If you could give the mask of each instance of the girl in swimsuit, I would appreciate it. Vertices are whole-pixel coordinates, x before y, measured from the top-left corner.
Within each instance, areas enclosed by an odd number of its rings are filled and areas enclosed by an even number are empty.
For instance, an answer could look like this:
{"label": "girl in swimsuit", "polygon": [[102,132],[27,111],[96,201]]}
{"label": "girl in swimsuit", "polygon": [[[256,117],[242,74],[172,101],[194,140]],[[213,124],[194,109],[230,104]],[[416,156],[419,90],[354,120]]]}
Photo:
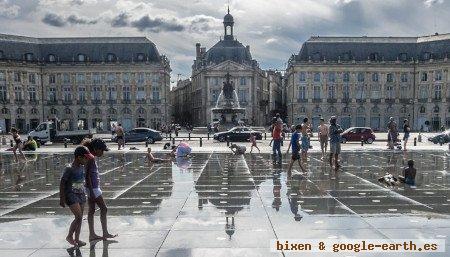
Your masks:
{"label": "girl in swimsuit", "polygon": [[19,161],[16,152],[18,150],[21,157],[26,161],[26,159],[24,154],[22,151],[23,144],[21,139],[16,128],[12,128],[11,130],[11,134],[15,143],[12,150],[13,150],[14,155],[16,163],[17,162]]}

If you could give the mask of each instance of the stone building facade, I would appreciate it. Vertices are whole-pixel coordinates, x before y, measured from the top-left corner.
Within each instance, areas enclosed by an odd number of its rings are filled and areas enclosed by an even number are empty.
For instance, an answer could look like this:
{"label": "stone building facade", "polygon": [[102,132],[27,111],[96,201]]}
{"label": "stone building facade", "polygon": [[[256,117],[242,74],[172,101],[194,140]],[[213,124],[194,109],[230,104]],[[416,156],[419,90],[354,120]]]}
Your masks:
{"label": "stone building facade", "polygon": [[[190,99],[192,99],[189,112],[192,116],[192,124],[204,126],[218,119],[213,116],[211,109],[214,108],[221,92],[223,83],[226,79],[227,74],[231,75],[231,80],[234,84],[240,107],[245,108],[245,112],[241,120],[250,125],[266,125],[270,111],[270,96],[271,92],[268,86],[281,86],[276,78],[270,83],[268,77],[267,72],[261,69],[257,61],[252,58],[250,50],[250,46],[245,46],[234,37],[234,17],[228,12],[224,18],[224,37],[212,47],[208,50],[200,45],[200,43],[196,43],[196,58],[192,67],[192,71],[190,91]],[[281,74],[273,72],[272,77],[281,76]],[[272,93],[281,92],[281,90],[272,90]]]}
{"label": "stone building facade", "polygon": [[286,82],[286,100],[289,122],[300,123],[303,117],[309,117],[316,129],[321,116],[327,119],[332,115],[337,115],[340,123],[346,128],[352,126],[368,126],[376,130],[385,130],[389,117],[395,117],[400,126],[408,118],[414,130],[438,130],[443,126],[450,127],[450,77],[449,73],[450,63],[450,34],[417,37],[312,37],[304,43],[299,53],[290,58],[285,76]]}
{"label": "stone building facade", "polygon": [[10,35],[0,35],[0,127],[7,130],[13,126],[24,132],[34,128],[40,122],[51,119],[60,121],[63,130],[95,128],[99,131],[108,131],[115,122],[121,123],[127,130],[137,126],[156,127],[169,121],[170,64],[166,57],[159,54],[155,45],[149,39],[140,37],[82,38],[34,38]]}

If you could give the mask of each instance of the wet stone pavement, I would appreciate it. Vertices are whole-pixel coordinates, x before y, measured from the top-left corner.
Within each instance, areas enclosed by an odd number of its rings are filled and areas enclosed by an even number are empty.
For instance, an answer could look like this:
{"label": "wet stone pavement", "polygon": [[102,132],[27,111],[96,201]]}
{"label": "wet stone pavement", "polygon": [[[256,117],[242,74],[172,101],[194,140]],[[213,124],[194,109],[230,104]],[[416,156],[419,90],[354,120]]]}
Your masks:
{"label": "wet stone pavement", "polygon": [[[282,165],[273,166],[269,154],[257,154],[241,156],[219,153],[195,153],[190,160],[177,160],[177,162],[150,166],[145,163],[142,154],[108,154],[98,160],[101,175],[101,185],[108,208],[110,232],[119,234],[116,241],[103,241],[80,248],[81,256],[318,256],[318,253],[271,252],[269,248],[271,239],[445,239],[447,253],[414,253],[407,256],[450,256],[450,156],[440,151],[406,153],[383,151],[373,152],[346,152],[341,157],[342,169],[336,174],[321,160],[318,153],[311,154],[308,163],[308,176],[298,176],[287,180],[286,172],[289,156],[285,155]],[[64,166],[71,160],[71,154],[35,155],[35,160],[20,164],[12,163],[11,155],[1,155],[0,200],[0,256],[68,256],[65,238],[69,225],[73,218],[68,208],[59,207],[58,189],[60,176]],[[388,172],[398,176],[408,159],[415,159],[417,171],[416,186],[388,187],[378,182],[377,178]],[[406,254],[329,253],[322,256],[403,256]],[[88,241],[87,222],[84,218],[81,240]],[[95,224],[97,233],[101,233],[99,218],[96,211]]]}

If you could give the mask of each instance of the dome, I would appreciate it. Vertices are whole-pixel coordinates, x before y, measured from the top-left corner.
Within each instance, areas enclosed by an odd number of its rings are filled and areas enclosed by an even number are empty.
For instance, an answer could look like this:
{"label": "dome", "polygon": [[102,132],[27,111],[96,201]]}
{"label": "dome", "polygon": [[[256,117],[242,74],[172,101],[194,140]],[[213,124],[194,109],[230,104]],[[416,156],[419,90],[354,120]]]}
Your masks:
{"label": "dome", "polygon": [[240,63],[247,62],[251,62],[252,58],[249,49],[236,40],[221,40],[215,45],[206,52],[206,58],[207,62],[212,62],[217,64],[227,60],[231,60]]}
{"label": "dome", "polygon": [[234,19],[232,15],[229,13],[227,13],[224,17],[224,23],[234,23]]}

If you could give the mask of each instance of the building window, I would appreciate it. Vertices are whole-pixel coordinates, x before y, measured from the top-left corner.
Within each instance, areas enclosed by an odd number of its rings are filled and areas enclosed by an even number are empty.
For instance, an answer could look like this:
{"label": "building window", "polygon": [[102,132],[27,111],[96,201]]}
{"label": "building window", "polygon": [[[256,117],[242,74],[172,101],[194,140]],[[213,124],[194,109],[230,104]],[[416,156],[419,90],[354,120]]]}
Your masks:
{"label": "building window", "polygon": [[82,87],[79,87],[78,90],[78,97],[79,101],[80,101],[84,102],[86,99],[86,88]]}
{"label": "building window", "polygon": [[125,84],[129,84],[130,82],[130,73],[123,73],[122,78],[123,83]]}
{"label": "building window", "polygon": [[306,72],[300,72],[299,77],[299,81],[301,82],[305,82],[306,80]]}
{"label": "building window", "polygon": [[108,73],[107,78],[108,83],[110,84],[115,83],[116,78],[116,74],[114,73]]}
{"label": "building window", "polygon": [[341,55],[342,56],[342,60],[345,61],[350,61],[352,58],[352,56],[350,52],[346,52]]}
{"label": "building window", "polygon": [[7,99],[7,87],[2,85],[1,87],[0,85],[0,101],[6,101]]}
{"label": "building window", "polygon": [[425,82],[426,81],[428,80],[428,76],[427,72],[422,72],[421,75],[421,81]]}
{"label": "building window", "polygon": [[29,83],[32,84],[36,84],[36,75],[34,73],[30,73],[29,76]]}
{"label": "building window", "polygon": [[442,79],[442,71],[435,71],[435,80],[437,81],[441,81]]}
{"label": "building window", "polygon": [[399,58],[400,61],[405,62],[406,62],[408,57],[407,54],[408,53],[400,53]]}
{"label": "building window", "polygon": [[320,82],[321,80],[321,74],[317,72],[315,73],[314,74],[314,82]]}
{"label": "building window", "polygon": [[70,82],[70,74],[66,73],[61,74],[63,75],[63,83],[65,84],[69,84]]}
{"label": "building window", "polygon": [[86,56],[83,54],[78,54],[78,60],[77,58],[78,62],[85,62],[86,60]]}
{"label": "building window", "polygon": [[379,59],[379,54],[377,53],[371,53],[369,56],[370,61],[378,61]]}
{"label": "building window", "polygon": [[15,100],[22,101],[23,99],[22,91],[22,87],[17,86],[15,87],[14,88]]}
{"label": "building window", "polygon": [[401,82],[407,82],[408,81],[408,77],[407,73],[402,73],[401,76]]}
{"label": "building window", "polygon": [[388,86],[386,86],[386,95],[387,99],[394,99],[395,97],[394,91],[394,87],[390,85]]}
{"label": "building window", "polygon": [[31,110],[31,114],[34,115],[38,114],[38,110],[36,108],[32,108]]}
{"label": "building window", "polygon": [[78,113],[83,115],[87,113],[87,111],[83,108],[81,108],[78,112]]}
{"label": "building window", "polygon": [[97,115],[101,115],[102,113],[101,109],[97,107],[95,109],[94,107],[93,114]]}
{"label": "building window", "polygon": [[107,56],[107,61],[110,62],[116,61],[116,57],[115,54],[111,53],[108,53]]}
{"label": "building window", "polygon": [[350,99],[350,89],[349,85],[343,85],[343,99]]}
{"label": "building window", "polygon": [[431,54],[428,52],[424,52],[422,55],[423,60],[426,60],[424,61],[431,59]]}
{"label": "building window", "polygon": [[48,96],[48,100],[51,102],[56,102],[56,88],[52,87],[50,89],[49,87]]}
{"label": "building window", "polygon": [[51,62],[55,62],[56,60],[56,59],[55,55],[51,54],[49,54],[48,57],[48,61]]}
{"label": "building window", "polygon": [[115,100],[117,99],[117,95],[116,88],[115,86],[109,86],[108,89],[108,100]]}
{"label": "building window", "polygon": [[426,108],[423,106],[421,106],[419,110],[420,113],[426,113]]}
{"label": "building window", "polygon": [[408,99],[408,88],[409,90],[408,86],[404,85],[402,85],[400,89],[400,98],[403,99]]}
{"label": "building window", "polygon": [[336,98],[335,93],[335,86],[333,85],[329,85],[328,88],[328,98],[330,99],[334,99]]}
{"label": "building window", "polygon": [[358,78],[358,82],[364,82],[365,78],[365,77],[364,73],[360,72],[362,73],[358,73],[357,80]]}
{"label": "building window", "polygon": [[2,81],[6,81],[5,73],[2,71],[0,71],[0,83]]}
{"label": "building window", "polygon": [[9,114],[9,110],[6,108],[2,108],[1,111],[2,114]]}
{"label": "building window", "polygon": [[124,86],[123,89],[123,100],[129,100],[127,101],[131,100],[131,94],[130,90],[131,91],[129,86]]}
{"label": "building window", "polygon": [[372,85],[371,96],[372,99],[380,99],[381,97],[381,85],[375,84],[377,85]]}
{"label": "building window", "polygon": [[434,99],[437,100],[441,100],[442,95],[441,93],[441,89],[442,89],[441,85],[435,85],[434,90]]}
{"label": "building window", "polygon": [[243,89],[240,89],[238,92],[238,98],[239,102],[247,102],[247,90]]}
{"label": "building window", "polygon": [[160,112],[161,111],[157,108],[153,108],[152,111],[153,114],[159,114]]}
{"label": "building window", "polygon": [[358,85],[356,89],[356,99],[362,100],[363,98],[364,100],[364,85]]}
{"label": "building window", "polygon": [[428,97],[428,90],[426,85],[422,85],[421,87],[420,85],[419,93],[420,99],[427,99]]}
{"label": "building window", "polygon": [[77,79],[77,84],[84,84],[85,82],[85,75],[83,74],[77,74],[76,81]]}
{"label": "building window", "polygon": [[138,53],[137,56],[137,61],[142,62],[144,61],[145,57],[146,56],[142,53]]}
{"label": "building window", "polygon": [[334,72],[330,72],[329,74],[328,72],[328,81],[331,82],[335,82],[335,73]]}
{"label": "building window", "polygon": [[246,85],[246,78],[245,77],[241,77],[240,80],[240,85]]}
{"label": "building window", "polygon": [[159,87],[152,87],[152,99],[155,100],[159,100],[160,98],[160,94]]}
{"label": "building window", "polygon": [[70,101],[72,100],[71,89],[70,87],[64,87],[63,89],[63,93],[64,101]]}
{"label": "building window", "polygon": [[23,115],[24,113],[24,109],[22,108],[18,108],[16,112],[17,112],[18,115]]}
{"label": "building window", "polygon": [[320,52],[315,52],[317,53],[313,53],[313,61],[316,62],[320,61],[321,60],[321,56]]}
{"label": "building window", "polygon": [[51,84],[55,84],[56,82],[56,75],[54,74],[50,74],[49,77],[49,83]]}
{"label": "building window", "polygon": [[138,77],[137,81],[139,84],[143,84],[145,81],[145,74],[143,73],[138,73]]}
{"label": "building window", "polygon": [[434,114],[435,113],[439,113],[440,109],[438,106],[435,106],[433,109]]}
{"label": "building window", "polygon": [[28,87],[29,99],[29,101],[34,102],[37,100],[36,97],[36,88],[34,87]]}
{"label": "building window", "polygon": [[379,80],[379,74],[377,73],[373,73],[372,76],[372,81],[374,82],[378,82]]}
{"label": "building window", "polygon": [[138,114],[143,115],[145,114],[145,109],[141,108],[138,109]]}
{"label": "building window", "polygon": [[303,106],[302,105],[299,109],[299,112],[302,113],[306,113],[306,108]]}
{"label": "building window", "polygon": [[350,80],[350,73],[349,72],[345,72],[343,75],[343,81],[345,82],[349,82]]}
{"label": "building window", "polygon": [[53,115],[57,115],[58,113],[58,111],[54,108],[53,107],[50,111],[51,114]]}
{"label": "building window", "polygon": [[112,115],[118,114],[117,113],[117,112],[114,108],[110,108],[108,111],[109,114]]}
{"label": "building window", "polygon": [[300,86],[299,88],[298,99],[305,100],[306,98],[306,86]]}
{"label": "building window", "polygon": [[64,112],[66,115],[70,115],[72,112],[69,108],[65,108],[64,111]]}
{"label": "building window", "polygon": [[93,90],[92,99],[92,100],[96,101],[100,101],[101,99],[101,87],[99,86],[94,86],[92,92]]}
{"label": "building window", "polygon": [[314,86],[313,91],[314,95],[313,93],[313,98],[317,100],[317,99],[321,99],[321,90],[320,86]]}
{"label": "building window", "polygon": [[390,73],[388,73],[386,78],[386,82],[390,83],[394,82],[394,74]]}
{"label": "building window", "polygon": [[33,59],[33,54],[31,53],[26,53],[25,56],[24,55],[26,61],[32,61]]}
{"label": "building window", "polygon": [[138,100],[142,100],[146,99],[146,96],[145,87],[139,87],[137,88],[137,92],[136,99]]}
{"label": "building window", "polygon": [[93,73],[92,78],[93,84],[100,84],[101,82],[101,75],[98,73]]}
{"label": "building window", "polygon": [[21,74],[18,72],[14,72],[14,82],[21,82]]}

